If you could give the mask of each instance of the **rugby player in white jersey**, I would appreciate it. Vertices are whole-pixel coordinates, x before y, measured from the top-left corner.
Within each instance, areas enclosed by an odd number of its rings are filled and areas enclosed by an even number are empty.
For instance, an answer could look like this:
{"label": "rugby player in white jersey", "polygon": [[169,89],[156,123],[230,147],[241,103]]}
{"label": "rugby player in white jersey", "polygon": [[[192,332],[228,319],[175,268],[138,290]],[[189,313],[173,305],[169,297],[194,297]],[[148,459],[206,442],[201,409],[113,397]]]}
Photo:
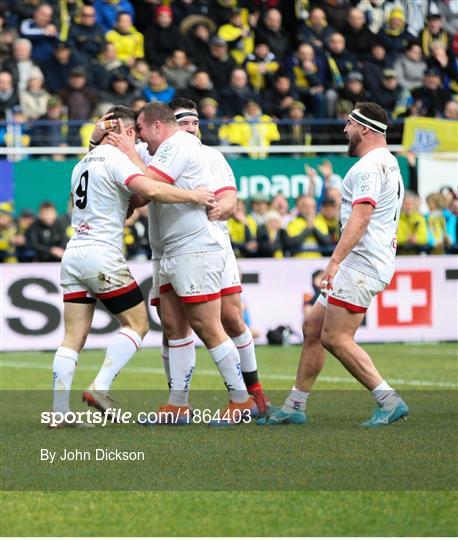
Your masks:
{"label": "rugby player in white jersey", "polygon": [[[238,350],[225,331],[221,323],[221,281],[227,255],[225,235],[215,223],[209,221],[205,211],[191,211],[184,205],[168,205],[156,204],[156,208],[161,248],[163,252],[159,273],[159,287],[162,324],[170,349],[181,350],[192,345],[192,339],[177,316],[177,298],[179,300],[186,319],[209,351],[228,388],[230,401],[227,410],[221,415],[232,424],[235,418],[241,419],[240,411],[249,410],[252,415],[258,414],[258,409],[254,401],[248,394],[241,372]],[[201,185],[209,187],[211,174],[200,142],[196,137],[179,130],[173,111],[165,105],[155,102],[145,106],[138,116],[137,125],[140,138],[148,143],[148,152],[153,156],[147,168],[152,178],[186,188]],[[167,406],[160,408],[163,412],[175,414],[177,422],[189,418],[188,392],[174,391]],[[123,137],[112,133],[107,136],[114,143],[119,144],[139,167],[144,167],[138,154],[132,145],[123,146]],[[189,383],[194,366],[178,377],[184,384]]]}
{"label": "rugby player in white jersey", "polygon": [[[62,260],[61,271],[61,282],[64,293],[64,314],[65,336],[55,355],[53,365],[54,411],[64,413],[69,412],[69,393],[79,354],[89,333],[94,313],[96,298],[100,299],[121,324],[121,328],[108,348],[103,366],[89,388],[83,394],[83,400],[104,412],[113,405],[107,393],[115,377],[140,346],[148,328],[146,308],[139,287],[132,276],[122,253],[123,229],[130,200],[133,195],[166,203],[193,203],[192,207],[205,204],[213,206],[214,194],[206,188],[186,190],[152,181],[117,148],[102,140],[100,144],[86,155],[75,167],[72,174],[71,185],[73,205],[72,224],[75,234],[68,243]],[[122,119],[126,135],[135,141],[135,114],[126,107],[118,106],[111,110],[113,119]],[[67,422],[61,422],[57,427],[65,427]]]}
{"label": "rugby player in white jersey", "polygon": [[[237,200],[237,191],[235,179],[232,170],[221,152],[206,145],[202,145],[207,160],[210,165],[211,175],[211,180],[215,195],[217,204],[211,211],[211,219],[214,219],[225,235],[227,256],[221,284],[221,319],[224,329],[231,338],[239,351],[242,373],[249,393],[254,399],[261,414],[264,414],[269,404],[259,380],[255,350],[252,334],[243,319],[240,295],[242,288],[236,259],[232,249],[226,221],[234,214]],[[184,378],[188,372],[192,374],[191,368],[195,355],[193,342],[179,349],[169,347],[168,354],[163,354],[165,369],[172,388],[179,380],[182,387]],[[181,97],[173,99],[169,105],[174,112],[180,129],[199,138],[199,119],[196,103],[189,99]],[[186,378],[186,382],[189,388],[190,379]]]}
{"label": "rugby player in white jersey", "polygon": [[350,114],[344,129],[349,143],[349,154],[360,158],[343,179],[341,218],[342,224],[342,234],[325,270],[321,284],[322,294],[314,305],[303,327],[304,341],[295,384],[283,406],[275,411],[268,420],[260,419],[259,423],[276,424],[304,424],[306,420],[305,408],[310,391],[324,364],[326,350],[332,353],[354,377],[372,393],[377,405],[372,417],[361,425],[365,427],[385,426],[408,415],[409,407],[381,376],[370,357],[355,341],[354,336],[373,297],[385,289],[391,280],[395,269],[396,235],[404,191],[402,178],[397,160],[388,150],[386,141],[387,115],[377,103],[358,103]]}

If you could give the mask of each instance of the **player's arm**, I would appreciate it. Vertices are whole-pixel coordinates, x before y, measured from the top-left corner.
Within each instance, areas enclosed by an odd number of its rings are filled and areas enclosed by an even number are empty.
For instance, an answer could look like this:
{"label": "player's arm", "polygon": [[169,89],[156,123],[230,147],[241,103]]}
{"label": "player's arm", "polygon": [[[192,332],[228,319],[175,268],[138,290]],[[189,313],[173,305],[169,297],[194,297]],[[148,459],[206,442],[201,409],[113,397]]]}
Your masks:
{"label": "player's arm", "polygon": [[207,211],[208,217],[211,221],[226,221],[234,215],[236,209],[237,197],[237,193],[236,189],[229,188],[231,189],[225,189],[215,192],[216,205],[211,209]]}
{"label": "player's arm", "polygon": [[215,203],[215,198],[213,193],[206,188],[200,187],[193,190],[185,190],[160,182],[154,182],[149,177],[142,175],[137,175],[125,181],[129,189],[134,193],[150,200],[155,200],[162,203],[171,203],[169,204],[186,203],[195,204],[200,206],[213,207]]}

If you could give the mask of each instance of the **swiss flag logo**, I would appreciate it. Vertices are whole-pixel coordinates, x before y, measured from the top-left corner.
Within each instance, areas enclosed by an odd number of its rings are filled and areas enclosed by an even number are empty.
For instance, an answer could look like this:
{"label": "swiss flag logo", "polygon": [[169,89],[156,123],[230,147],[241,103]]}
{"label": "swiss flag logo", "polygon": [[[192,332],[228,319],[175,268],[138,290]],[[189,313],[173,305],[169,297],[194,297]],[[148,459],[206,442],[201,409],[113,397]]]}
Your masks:
{"label": "swiss flag logo", "polygon": [[400,271],[395,273],[390,285],[379,295],[378,302],[378,322],[379,326],[403,326],[426,325],[432,326],[432,306],[431,275],[431,271]]}

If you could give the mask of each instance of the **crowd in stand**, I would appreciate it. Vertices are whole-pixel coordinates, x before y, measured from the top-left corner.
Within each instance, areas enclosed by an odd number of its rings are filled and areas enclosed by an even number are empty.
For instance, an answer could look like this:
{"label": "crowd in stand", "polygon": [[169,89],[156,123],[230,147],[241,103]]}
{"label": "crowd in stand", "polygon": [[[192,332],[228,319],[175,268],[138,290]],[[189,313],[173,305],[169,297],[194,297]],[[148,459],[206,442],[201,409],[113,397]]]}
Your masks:
{"label": "crowd in stand", "polygon": [[307,144],[314,140],[323,144],[343,141],[335,130],[322,125],[312,130],[305,120],[344,118],[357,102],[372,99],[386,109],[392,120],[414,115],[458,119],[458,13],[457,2],[434,0],[419,2],[404,0],[99,0],[51,0],[46,3],[35,0],[0,0],[0,120],[13,121],[21,127],[11,130],[5,121],[0,129],[0,139],[6,145],[45,146],[85,146],[91,128],[89,123],[113,104],[125,104],[137,109],[151,100],[167,102],[179,94],[197,101],[203,122],[202,137],[206,144],[223,143],[248,146],[279,144]]}
{"label": "crowd in stand", "polygon": [[[292,209],[286,197],[280,193],[270,199],[260,194],[255,195],[249,201],[238,200],[235,215],[227,222],[232,244],[237,257],[273,257],[319,258],[331,254],[340,236],[341,177],[334,174],[330,161],[324,160],[316,171],[306,166],[308,175],[311,180],[307,193],[298,197]],[[59,217],[54,205],[47,201],[42,203],[36,216],[29,210],[22,211],[18,218],[14,219],[12,206],[8,203],[0,204],[0,262],[56,262],[60,260],[67,242],[73,233],[70,222],[70,212]],[[458,253],[458,192],[449,187],[443,187],[439,192],[430,194],[426,199],[428,211],[425,215],[420,211],[421,199],[413,192],[406,192],[397,237],[398,255]],[[148,260],[151,255],[148,239],[147,208],[137,208],[126,223],[124,231],[124,253],[128,260]]]}

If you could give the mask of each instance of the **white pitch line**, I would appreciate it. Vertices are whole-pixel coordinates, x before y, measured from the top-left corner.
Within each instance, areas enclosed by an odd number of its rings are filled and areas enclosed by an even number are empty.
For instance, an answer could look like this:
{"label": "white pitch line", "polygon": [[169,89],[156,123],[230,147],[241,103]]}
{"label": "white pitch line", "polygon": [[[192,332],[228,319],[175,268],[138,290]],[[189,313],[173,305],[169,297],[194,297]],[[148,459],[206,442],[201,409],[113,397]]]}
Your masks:
{"label": "white pitch line", "polygon": [[[393,379],[389,378],[390,383],[397,385],[410,386],[434,386],[442,388],[458,389],[458,384],[450,382],[442,381],[409,380],[399,379]],[[35,369],[51,370],[53,365],[44,363],[17,361],[4,361],[0,364],[0,368]],[[163,369],[159,368],[127,366],[126,371],[130,373],[139,373],[157,375],[164,375]],[[321,376],[318,380],[322,382],[352,384],[359,384],[355,379],[347,377],[332,376]],[[263,374],[261,379],[289,381],[294,382],[294,374],[289,375],[285,374]],[[197,369],[196,373],[207,376],[220,377],[220,374],[215,370],[201,369]],[[95,367],[80,365],[77,369],[87,371],[93,371]]]}

